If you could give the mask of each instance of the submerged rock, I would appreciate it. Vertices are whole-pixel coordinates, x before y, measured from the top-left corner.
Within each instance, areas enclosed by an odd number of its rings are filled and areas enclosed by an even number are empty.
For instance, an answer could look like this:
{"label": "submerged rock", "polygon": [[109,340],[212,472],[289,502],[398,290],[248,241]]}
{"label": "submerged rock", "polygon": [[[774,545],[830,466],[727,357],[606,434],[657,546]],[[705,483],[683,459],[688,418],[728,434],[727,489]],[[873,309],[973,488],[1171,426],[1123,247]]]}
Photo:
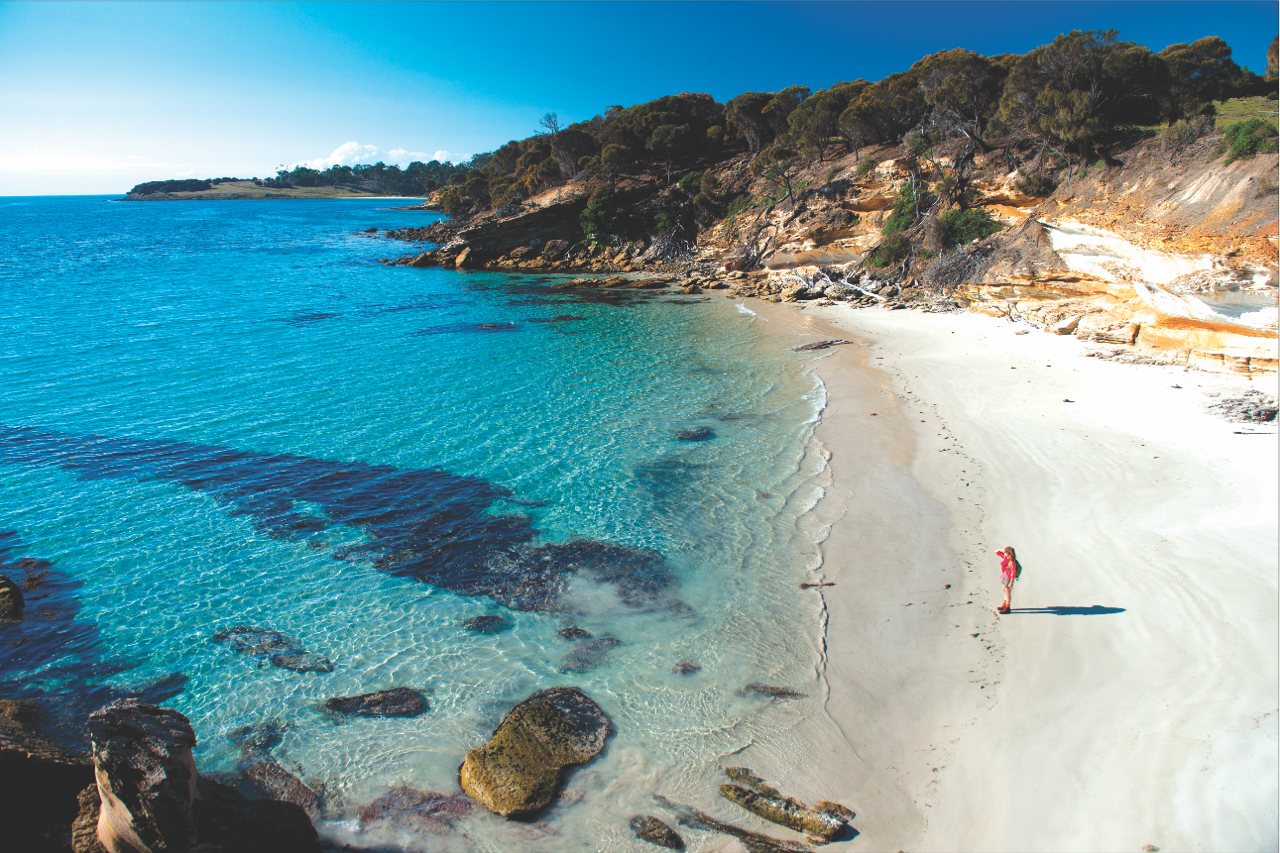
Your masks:
{"label": "submerged rock", "polygon": [[493,634],[510,627],[510,622],[500,615],[480,615],[463,620],[462,627],[466,630],[477,633]]}
{"label": "submerged rock", "polygon": [[325,710],[336,713],[360,716],[393,716],[404,717],[421,715],[428,707],[426,699],[420,692],[406,687],[399,687],[388,690],[355,696],[330,698],[324,705]]}
{"label": "submerged rock", "polygon": [[570,640],[589,639],[593,636],[588,632],[576,626],[568,626],[561,629],[557,632],[557,636],[563,639]]}
{"label": "submerged rock", "polygon": [[0,621],[14,621],[22,618],[25,603],[20,587],[8,577],[0,575]]}
{"label": "submerged rock", "polygon": [[621,644],[621,641],[614,637],[608,636],[582,641],[578,643],[562,657],[559,669],[563,672],[584,672],[593,668],[601,663],[611,648]]}
{"label": "submerged rock", "polygon": [[708,440],[714,437],[714,433],[711,428],[704,426],[700,426],[689,429],[680,430],[675,433],[675,438],[684,441],[703,441]]}
{"label": "submerged rock", "polygon": [[672,670],[673,674],[688,675],[696,673],[701,670],[701,666],[689,657],[678,662]]}
{"label": "submerged rock", "polygon": [[799,346],[792,349],[793,352],[801,352],[823,350],[832,346],[850,343],[846,340],[840,339],[834,339],[815,342]]}
{"label": "submerged rock", "polygon": [[769,685],[759,682],[753,682],[743,686],[742,695],[753,695],[766,697],[779,700],[792,700],[806,698],[807,695],[785,687]]}
{"label": "submerged rock", "polygon": [[659,846],[677,850],[683,850],[685,845],[681,836],[665,823],[657,818],[647,815],[636,815],[631,818],[629,825],[635,835],[639,838]]}
{"label": "submerged rock", "polygon": [[211,638],[216,642],[227,642],[234,651],[251,656],[266,657],[273,666],[301,672],[329,672],[333,670],[333,664],[329,659],[306,650],[293,638],[281,632],[247,625],[238,625],[218,632]]}
{"label": "submerged rock", "polygon": [[263,723],[258,723],[237,728],[226,733],[228,739],[243,750],[256,749],[265,751],[273,748],[281,742],[285,726],[273,720]]}
{"label": "submerged rock", "polygon": [[360,810],[358,819],[361,830],[377,824],[388,823],[392,826],[439,832],[451,829],[457,820],[470,814],[474,809],[474,801],[462,794],[448,795],[431,791],[422,791],[406,786],[400,786],[388,792]]}
{"label": "submerged rock", "polygon": [[576,688],[560,687],[538,692],[510,710],[486,745],[468,751],[459,771],[459,779],[464,792],[490,810],[505,817],[532,815],[547,807],[557,796],[567,767],[588,762],[600,753],[611,730],[610,720],[593,700]]}

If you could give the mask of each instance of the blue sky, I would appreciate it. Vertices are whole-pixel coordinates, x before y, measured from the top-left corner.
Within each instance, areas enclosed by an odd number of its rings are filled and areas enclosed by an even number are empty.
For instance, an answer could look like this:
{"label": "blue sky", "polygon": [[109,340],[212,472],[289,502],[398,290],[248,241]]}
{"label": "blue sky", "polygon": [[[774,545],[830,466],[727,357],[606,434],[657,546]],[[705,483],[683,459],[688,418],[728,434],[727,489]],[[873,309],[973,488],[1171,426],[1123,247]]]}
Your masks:
{"label": "blue sky", "polygon": [[820,89],[840,80],[884,77],[935,51],[962,46],[985,54],[1027,51],[1070,29],[1116,28],[1122,38],[1159,50],[1170,44],[1218,34],[1232,46],[1236,61],[1261,73],[1280,13],[1278,2],[1010,2],[708,3],[0,3],[0,195],[120,192],[145,179],[270,175],[279,164],[457,159],[532,134],[542,114],[555,110],[566,122],[587,119],[613,104],[629,105],[680,91],[705,91],[722,101],[747,90],[773,90],[797,83]]}

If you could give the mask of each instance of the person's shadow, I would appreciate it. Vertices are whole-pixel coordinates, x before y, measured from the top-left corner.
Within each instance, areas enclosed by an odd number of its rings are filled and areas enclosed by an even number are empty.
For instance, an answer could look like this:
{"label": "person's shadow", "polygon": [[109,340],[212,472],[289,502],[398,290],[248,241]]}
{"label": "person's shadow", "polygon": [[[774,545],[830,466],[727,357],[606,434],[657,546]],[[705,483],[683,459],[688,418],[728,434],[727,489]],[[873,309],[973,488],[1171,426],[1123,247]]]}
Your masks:
{"label": "person's shadow", "polygon": [[1125,608],[1111,607],[1099,605],[1093,605],[1088,607],[1076,606],[1052,606],[1036,608],[1013,608],[1009,613],[1026,613],[1030,614],[1041,613],[1056,615],[1100,615],[1120,613],[1125,612]]}

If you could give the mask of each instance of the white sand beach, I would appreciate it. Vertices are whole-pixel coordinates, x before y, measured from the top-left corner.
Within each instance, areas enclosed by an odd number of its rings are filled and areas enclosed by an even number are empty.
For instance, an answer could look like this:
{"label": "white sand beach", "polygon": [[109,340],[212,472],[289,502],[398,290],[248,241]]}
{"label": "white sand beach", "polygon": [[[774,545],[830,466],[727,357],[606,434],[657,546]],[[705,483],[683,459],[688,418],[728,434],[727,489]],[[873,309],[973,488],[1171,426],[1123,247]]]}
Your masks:
{"label": "white sand beach", "polygon": [[[821,671],[827,713],[759,751],[758,768],[795,784],[798,795],[837,799],[856,810],[857,841],[832,848],[891,850],[1275,850],[1277,846],[1277,442],[1275,425],[1234,424],[1204,409],[1213,394],[1251,387],[1247,380],[1173,368],[1114,363],[1086,357],[1083,344],[980,315],[768,304],[748,302],[763,320],[826,338],[846,337],[855,343],[818,352],[813,367],[826,386],[829,400],[816,436],[830,456],[825,495],[811,519],[821,528],[827,622]],[[1014,613],[999,617],[999,564],[993,550],[1014,545],[1025,571],[1013,592]],[[1274,378],[1251,386],[1275,394]]]}

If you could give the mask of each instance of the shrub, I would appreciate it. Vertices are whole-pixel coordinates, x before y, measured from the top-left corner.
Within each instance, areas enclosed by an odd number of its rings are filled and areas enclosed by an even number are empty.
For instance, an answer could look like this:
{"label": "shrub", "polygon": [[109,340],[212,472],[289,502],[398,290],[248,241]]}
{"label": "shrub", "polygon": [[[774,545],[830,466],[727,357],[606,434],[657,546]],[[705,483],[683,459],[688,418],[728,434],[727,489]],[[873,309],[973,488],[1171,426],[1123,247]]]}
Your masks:
{"label": "shrub", "polygon": [[602,235],[612,213],[612,190],[606,185],[601,185],[595,189],[589,199],[587,206],[580,215],[580,221],[582,230],[587,236],[598,237]]}
{"label": "shrub", "polygon": [[841,165],[836,165],[829,171],[825,179],[825,182],[830,183],[835,177],[842,169]]}
{"label": "shrub", "polygon": [[699,172],[690,172],[682,177],[677,183],[681,188],[691,195],[696,194],[699,190],[701,181],[703,177],[703,173]]}
{"label": "shrub", "polygon": [[931,207],[935,200],[930,192],[917,183],[909,183],[903,185],[896,195],[891,214],[885,221],[882,233],[888,235],[904,230],[914,225],[924,211]]}
{"label": "shrub", "polygon": [[1223,164],[1229,164],[1238,159],[1250,159],[1258,154],[1277,151],[1278,129],[1257,117],[1231,125],[1226,129],[1224,142],[1228,154]]}
{"label": "shrub", "polygon": [[889,236],[874,250],[868,256],[866,261],[874,267],[887,267],[898,263],[909,256],[911,249],[910,240],[904,235],[900,233],[894,233]]}
{"label": "shrub", "polygon": [[944,249],[951,249],[958,245],[987,237],[1002,229],[1003,226],[993,219],[985,208],[972,208],[964,210],[952,210],[938,217],[938,236]]}
{"label": "shrub", "polygon": [[1023,173],[1019,170],[1019,177],[1014,184],[1015,188],[1024,195],[1034,197],[1045,197],[1053,193],[1057,187],[1057,181],[1046,175],[1035,173]]}
{"label": "shrub", "polygon": [[872,171],[880,162],[870,159],[866,159],[859,164],[855,171],[855,177],[863,177]]}

